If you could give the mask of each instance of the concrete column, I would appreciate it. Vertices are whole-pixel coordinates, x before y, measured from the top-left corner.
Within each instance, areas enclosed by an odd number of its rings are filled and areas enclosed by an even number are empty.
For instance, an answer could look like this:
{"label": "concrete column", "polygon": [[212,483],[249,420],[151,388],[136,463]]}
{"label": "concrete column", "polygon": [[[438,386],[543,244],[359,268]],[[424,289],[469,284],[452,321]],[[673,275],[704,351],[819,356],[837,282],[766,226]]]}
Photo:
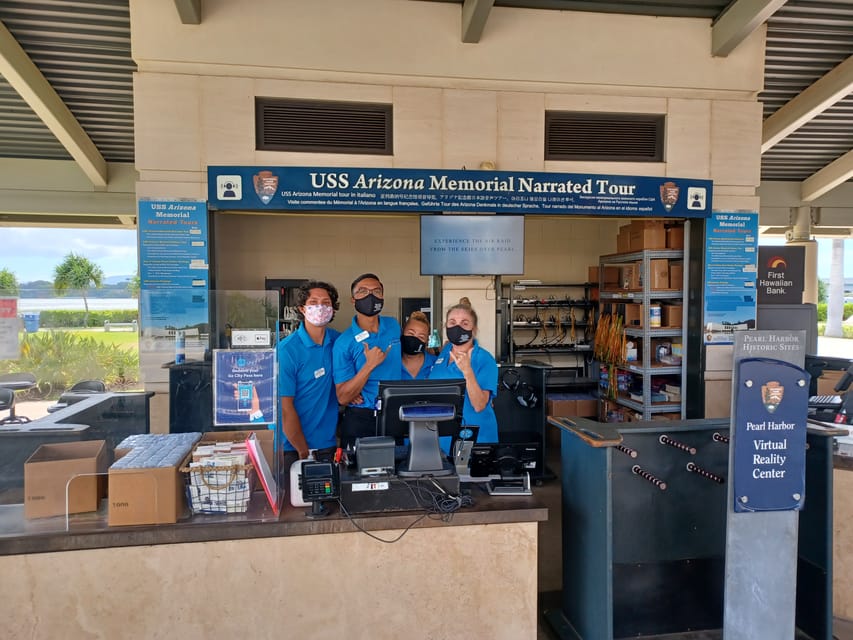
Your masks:
{"label": "concrete column", "polygon": [[843,337],[843,330],[842,325],[844,301],[844,272],[843,268],[844,258],[844,239],[832,239],[832,253],[831,268],[828,292],[827,319],[825,335],[829,337]]}
{"label": "concrete column", "polygon": [[802,302],[817,304],[818,300],[817,253],[817,243],[811,237],[811,217],[812,209],[807,205],[791,209],[791,219],[792,229],[789,233],[787,245],[804,246],[804,289]]}

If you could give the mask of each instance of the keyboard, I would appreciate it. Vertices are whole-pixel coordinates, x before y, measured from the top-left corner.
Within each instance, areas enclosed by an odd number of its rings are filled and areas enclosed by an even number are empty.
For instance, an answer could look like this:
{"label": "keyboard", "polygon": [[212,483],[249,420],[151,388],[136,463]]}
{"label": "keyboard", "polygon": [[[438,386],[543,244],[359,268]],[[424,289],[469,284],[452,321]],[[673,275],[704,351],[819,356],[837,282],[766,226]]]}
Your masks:
{"label": "keyboard", "polygon": [[837,410],[841,408],[842,402],[841,396],[837,395],[816,395],[810,397],[808,403],[808,408],[819,410]]}

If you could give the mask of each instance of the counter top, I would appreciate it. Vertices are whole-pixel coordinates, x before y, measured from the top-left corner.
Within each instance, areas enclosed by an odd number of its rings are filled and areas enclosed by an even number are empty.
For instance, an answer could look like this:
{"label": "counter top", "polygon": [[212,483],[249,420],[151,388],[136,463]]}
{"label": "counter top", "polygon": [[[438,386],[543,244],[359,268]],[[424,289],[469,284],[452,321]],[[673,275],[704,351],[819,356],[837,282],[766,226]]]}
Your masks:
{"label": "counter top", "polygon": [[[105,513],[73,515],[67,523],[64,517],[25,521],[22,504],[0,505],[0,555],[9,555],[119,547],[203,542],[242,539],[356,532],[361,529],[372,532],[386,531],[394,532],[411,527],[435,527],[543,521],[548,520],[548,509],[534,496],[491,496],[475,486],[472,490],[474,506],[462,509],[450,515],[427,514],[423,511],[393,512],[361,514],[349,518],[341,513],[338,503],[329,503],[331,514],[324,518],[313,519],[306,517],[307,508],[296,508],[287,503],[279,516],[274,516],[265,501],[255,496],[252,502],[267,507],[255,513],[231,515],[197,515],[170,525],[107,527]],[[392,533],[380,536],[390,539],[399,534]]]}

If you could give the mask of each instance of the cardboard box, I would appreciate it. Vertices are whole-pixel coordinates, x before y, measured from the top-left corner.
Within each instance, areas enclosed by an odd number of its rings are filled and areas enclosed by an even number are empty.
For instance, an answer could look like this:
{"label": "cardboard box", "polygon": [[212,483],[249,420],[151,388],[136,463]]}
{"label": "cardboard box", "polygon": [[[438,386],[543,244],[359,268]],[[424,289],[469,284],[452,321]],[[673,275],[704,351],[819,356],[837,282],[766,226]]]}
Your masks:
{"label": "cardboard box", "polygon": [[845,372],[834,370],[824,370],[817,381],[817,395],[843,395],[847,392],[839,392],[834,390],[834,387],[843,376]]}
{"label": "cardboard box", "polygon": [[96,511],[102,496],[104,483],[97,477],[91,475],[79,476],[79,474],[90,474],[105,473],[107,469],[107,453],[105,440],[84,441],[50,444],[42,444],[24,464],[24,513],[26,518],[36,518],[62,515],[66,514],[66,485],[68,489],[68,513],[79,513]]}
{"label": "cardboard box", "polygon": [[620,267],[612,266],[603,267],[603,273],[598,266],[590,266],[588,269],[588,282],[598,284],[600,275],[604,274],[603,283],[605,286],[610,285],[617,285],[620,281]]}
{"label": "cardboard box", "polygon": [[627,265],[621,268],[621,288],[624,289],[634,290],[642,288],[642,266],[640,262],[636,262]]}
{"label": "cardboard box", "polygon": [[662,305],[662,326],[667,327],[681,327],[682,325],[683,305]]}
{"label": "cardboard box", "polygon": [[683,284],[683,262],[671,262],[669,266],[669,288],[675,290],[682,290]]}
{"label": "cardboard box", "polygon": [[628,327],[637,328],[643,326],[643,316],[642,312],[643,308],[643,304],[630,303],[624,305],[624,326]]}
{"label": "cardboard box", "polygon": [[552,394],[547,397],[547,415],[558,417],[572,417],[577,415],[576,410],[576,400],[565,397],[560,397],[564,394]]}
{"label": "cardboard box", "polygon": [[668,289],[670,285],[670,281],[669,260],[665,259],[653,259],[649,261],[650,267],[650,289],[655,290]]}
{"label": "cardboard box", "polygon": [[586,394],[572,393],[566,393],[564,394],[548,394],[547,399],[547,415],[558,417],[593,417],[597,415],[598,407],[598,400]]}
{"label": "cardboard box", "polygon": [[630,251],[637,251],[645,249],[662,249],[666,248],[666,232],[662,221],[642,220],[633,220],[630,226]]}
{"label": "cardboard box", "polygon": [[680,225],[668,227],[666,229],[666,248],[673,249],[684,249],[684,227]]}
{"label": "cardboard box", "polygon": [[631,251],[631,242],[630,225],[625,225],[620,228],[617,237],[617,253],[627,253]]}
{"label": "cardboard box", "polygon": [[[191,458],[191,452],[185,457],[178,465],[167,467],[109,469],[108,510],[108,526],[117,526],[175,523],[185,512],[185,483],[181,467],[187,465]],[[127,451],[116,450],[118,458]]]}

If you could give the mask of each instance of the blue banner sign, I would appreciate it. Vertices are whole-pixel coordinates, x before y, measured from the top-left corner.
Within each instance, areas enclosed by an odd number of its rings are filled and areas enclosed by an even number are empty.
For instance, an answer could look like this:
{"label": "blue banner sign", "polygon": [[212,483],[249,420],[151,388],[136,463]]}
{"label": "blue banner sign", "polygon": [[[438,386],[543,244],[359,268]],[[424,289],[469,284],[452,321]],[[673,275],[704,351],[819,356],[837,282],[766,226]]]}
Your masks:
{"label": "blue banner sign", "polygon": [[[805,465],[807,414],[810,376],[806,371],[790,363],[766,358],[745,358],[738,362],[734,425],[733,490],[735,511],[773,511],[802,509],[805,497]],[[786,346],[775,344],[775,340],[795,339],[790,336],[778,336],[772,335],[761,338],[771,342],[764,346],[775,349]]]}
{"label": "blue banner sign", "polygon": [[706,223],[704,303],[704,343],[733,344],[733,331],[755,330],[757,317],[756,288],[758,231],[758,214],[751,212],[739,213],[713,213]]}
{"label": "blue banner sign", "polygon": [[200,358],[206,348],[209,329],[209,282],[207,204],[201,201],[175,201],[145,200],[139,202],[138,229],[139,233],[140,289],[140,329],[143,351],[173,351],[177,331],[184,332],[188,356]]}
{"label": "blue banner sign", "polygon": [[253,350],[215,350],[213,364],[214,390],[214,425],[272,424],[276,422],[277,395],[276,390],[276,361],[274,349]]}
{"label": "blue banner sign", "polygon": [[707,217],[712,209],[712,181],[664,177],[642,177],[588,174],[417,169],[211,166],[208,170],[208,202],[214,208],[228,210],[296,210],[437,213],[448,212],[615,216],[624,217]]}

